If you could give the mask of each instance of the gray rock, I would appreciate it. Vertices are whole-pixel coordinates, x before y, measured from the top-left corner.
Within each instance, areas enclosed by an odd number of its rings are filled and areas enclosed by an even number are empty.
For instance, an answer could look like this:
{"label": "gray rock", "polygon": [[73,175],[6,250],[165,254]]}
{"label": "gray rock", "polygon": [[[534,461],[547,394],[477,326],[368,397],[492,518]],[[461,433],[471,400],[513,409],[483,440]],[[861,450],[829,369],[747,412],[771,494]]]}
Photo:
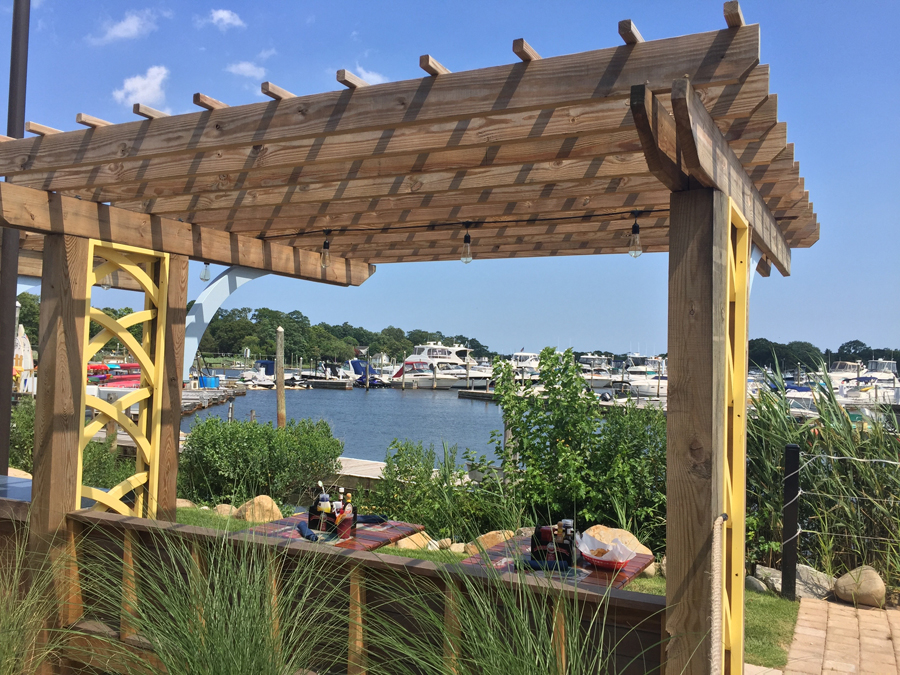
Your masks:
{"label": "gray rock", "polygon": [[654,578],[658,571],[658,564],[654,562],[649,565],[648,567],[639,574],[639,577],[644,578]]}
{"label": "gray rock", "polygon": [[666,578],[666,566],[667,560],[665,555],[664,555],[659,564],[659,572],[663,578]]}
{"label": "gray rock", "polygon": [[767,593],[769,589],[764,583],[755,577],[751,576],[747,576],[745,579],[745,587],[747,590],[754,591],[760,593]]}
{"label": "gray rock", "polygon": [[769,590],[780,595],[781,589],[781,571],[768,567],[757,565],[754,577],[762,582]]}
{"label": "gray rock", "polygon": [[[797,599],[807,598],[812,599],[823,599],[827,597],[834,585],[834,578],[805,565],[798,565],[797,569],[796,592]],[[755,577],[764,583],[769,590],[780,595],[782,590],[782,572],[773,568],[757,565]]]}
{"label": "gray rock", "polygon": [[841,600],[859,605],[864,605],[876,607],[882,607],[885,601],[886,589],[884,582],[876,571],[871,566],[862,566],[847,573],[838,579],[834,585],[834,593]]}
{"label": "gray rock", "polygon": [[449,538],[444,538],[437,542],[439,549],[444,550],[449,549],[453,541]]}

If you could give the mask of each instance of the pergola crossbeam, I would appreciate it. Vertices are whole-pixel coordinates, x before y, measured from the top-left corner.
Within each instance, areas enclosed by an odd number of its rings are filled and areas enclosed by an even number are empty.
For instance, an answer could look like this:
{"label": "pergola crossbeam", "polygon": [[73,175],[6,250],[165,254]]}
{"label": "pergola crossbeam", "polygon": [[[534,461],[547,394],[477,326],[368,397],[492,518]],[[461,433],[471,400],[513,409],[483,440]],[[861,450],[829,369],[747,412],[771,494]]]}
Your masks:
{"label": "pergola crossbeam", "polygon": [[120,243],[188,257],[205,262],[267,270],[280,275],[313,280],[336,285],[360,285],[374,272],[374,267],[363,262],[337,259],[324,271],[319,264],[319,255],[314,252],[198,227],[190,224],[132,212],[126,210],[6,183],[0,183],[0,222],[2,226],[42,234],[60,234]]}

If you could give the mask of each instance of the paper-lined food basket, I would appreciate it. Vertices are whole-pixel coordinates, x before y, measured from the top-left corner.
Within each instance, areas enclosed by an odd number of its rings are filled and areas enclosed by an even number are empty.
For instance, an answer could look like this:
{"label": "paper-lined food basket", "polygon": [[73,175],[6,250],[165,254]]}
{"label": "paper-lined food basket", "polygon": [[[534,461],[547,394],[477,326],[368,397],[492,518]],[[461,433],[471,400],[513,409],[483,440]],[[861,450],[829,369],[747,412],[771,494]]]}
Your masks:
{"label": "paper-lined food basket", "polygon": [[636,552],[627,547],[617,538],[608,543],[602,541],[588,534],[578,534],[576,538],[576,544],[579,551],[587,562],[601,569],[619,570],[625,567],[629,561],[635,557]]}

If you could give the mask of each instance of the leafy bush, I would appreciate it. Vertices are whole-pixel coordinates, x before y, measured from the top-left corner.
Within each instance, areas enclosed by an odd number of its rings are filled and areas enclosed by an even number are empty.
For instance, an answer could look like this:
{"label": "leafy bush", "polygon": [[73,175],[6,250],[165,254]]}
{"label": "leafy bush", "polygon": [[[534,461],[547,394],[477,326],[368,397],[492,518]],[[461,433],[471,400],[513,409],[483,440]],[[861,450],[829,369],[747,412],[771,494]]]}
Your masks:
{"label": "leafy bush", "polygon": [[508,362],[495,362],[496,387],[509,437],[507,444],[495,433],[494,444],[510,488],[527,509],[543,522],[553,522],[561,518],[576,518],[580,529],[596,523],[628,528],[653,550],[662,551],[665,546],[666,432],[664,412],[655,407],[639,408],[631,401],[620,407],[602,412],[594,394],[588,390],[571,350],[560,355],[548,347],[540,354],[541,391],[522,385],[515,380],[515,372]]}
{"label": "leafy bush", "polygon": [[[110,441],[105,442],[89,442],[83,453],[83,484],[99,488],[111,488],[135,473],[135,463],[133,458],[122,457],[117,453],[110,450]],[[10,466],[31,473],[33,472],[33,460],[35,409],[34,401],[31,397],[21,399],[17,406],[12,409],[10,452]]]}
{"label": "leafy bush", "polygon": [[[457,462],[457,447],[444,445],[442,458],[438,459],[433,446],[425,448],[421,442],[395,440],[389,447],[382,476],[375,489],[358,496],[361,507],[396,519],[423,525],[429,534],[438,538],[448,537],[457,541],[467,541],[482,532],[519,527],[519,515],[504,494],[503,485],[489,472],[487,478],[479,482],[469,481],[467,470]],[[467,451],[464,458],[477,467],[482,467],[485,460],[477,460]]]}
{"label": "leafy bush", "polygon": [[267,494],[280,503],[301,495],[312,495],[317,482],[337,473],[339,469],[338,459],[343,451],[343,443],[333,437],[329,425],[323,420],[292,420],[282,429],[253,422],[227,421],[211,416],[194,424],[184,446],[179,465],[179,491],[181,496],[198,503],[213,503],[227,502],[237,505],[257,495]]}

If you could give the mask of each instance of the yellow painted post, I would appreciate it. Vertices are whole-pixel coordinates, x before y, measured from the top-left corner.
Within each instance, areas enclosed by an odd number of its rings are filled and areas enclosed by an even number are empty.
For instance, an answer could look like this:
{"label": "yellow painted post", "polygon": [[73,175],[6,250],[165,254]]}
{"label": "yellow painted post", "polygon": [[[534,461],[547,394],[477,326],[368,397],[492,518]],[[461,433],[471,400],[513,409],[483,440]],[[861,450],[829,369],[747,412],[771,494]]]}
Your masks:
{"label": "yellow painted post", "polygon": [[723,591],[722,605],[723,609],[724,673],[743,673],[744,653],[744,597],[746,486],[746,419],[748,362],[747,347],[748,335],[750,231],[748,222],[733,202],[729,199],[729,217],[731,228],[729,240],[727,280],[728,284],[726,366],[727,381],[725,390],[726,400],[726,467],[724,492],[725,498],[724,511],[728,516],[723,544],[724,548]]}

